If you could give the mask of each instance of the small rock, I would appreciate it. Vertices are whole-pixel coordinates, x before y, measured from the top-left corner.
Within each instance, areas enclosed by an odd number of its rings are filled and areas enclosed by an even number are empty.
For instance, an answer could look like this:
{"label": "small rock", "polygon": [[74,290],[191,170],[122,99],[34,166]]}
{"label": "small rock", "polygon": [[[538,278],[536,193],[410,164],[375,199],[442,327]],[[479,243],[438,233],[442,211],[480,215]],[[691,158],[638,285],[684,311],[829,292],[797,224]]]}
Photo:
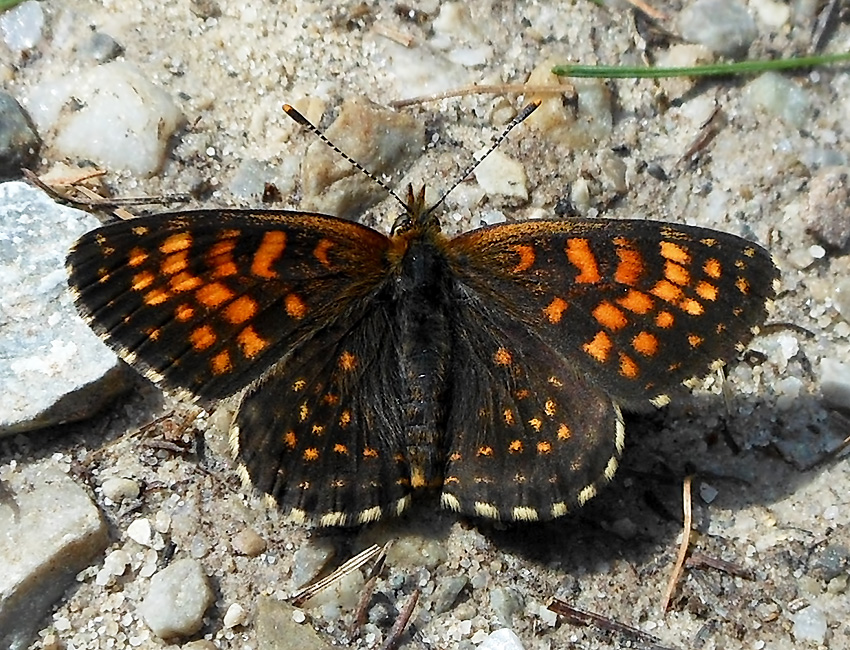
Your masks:
{"label": "small rock", "polygon": [[[401,173],[422,153],[425,141],[424,124],[411,116],[382,108],[362,98],[345,101],[340,110],[338,117],[325,132],[328,138],[349,156],[377,177]],[[387,197],[386,192],[324,143],[317,141],[310,145],[302,165],[301,184],[304,195],[301,207],[346,218],[355,218],[365,210]]]}
{"label": "small rock", "polygon": [[768,72],[759,76],[747,85],[745,95],[752,106],[762,109],[769,115],[777,117],[792,126],[799,128],[810,121],[810,98],[808,93],[800,86],[786,76],[773,72]]}
{"label": "small rock", "polygon": [[[180,111],[169,95],[136,68],[122,61],[115,61],[47,81],[34,88],[23,102],[41,133],[56,132],[56,138],[52,144],[58,157],[90,160],[106,168],[127,170],[138,175],[151,175],[159,169],[164,159],[168,142],[182,118]],[[79,105],[79,110],[67,111],[68,104]]]}
{"label": "small rock", "polygon": [[104,550],[108,541],[108,532],[97,508],[91,501],[87,493],[52,461],[41,461],[19,470],[4,472],[0,505],[0,556],[2,563],[0,574],[0,648],[29,648],[44,618],[75,580],[76,574],[89,565],[92,559]]}
{"label": "small rock", "polygon": [[846,410],[850,410],[850,365],[830,358],[823,358],[820,364],[820,383],[823,400],[828,407]]}
{"label": "small rock", "polygon": [[507,628],[503,628],[490,633],[478,646],[478,650],[524,650],[522,643],[518,636],[511,630]]}
{"label": "small rock", "polygon": [[233,603],[228,608],[223,618],[223,624],[226,629],[235,627],[246,623],[249,617],[245,609],[237,603]]}
{"label": "small rock", "polygon": [[516,590],[506,587],[496,587],[490,593],[490,605],[499,620],[505,625],[509,625],[512,621],[513,617],[523,608],[523,601],[521,596]]}
{"label": "small rock", "polygon": [[140,493],[140,488],[139,483],[131,479],[118,477],[106,479],[101,485],[101,491],[103,496],[116,503],[128,499],[134,499],[138,497]]}
{"label": "small rock", "polygon": [[331,650],[329,646],[322,640],[311,626],[295,622],[294,615],[298,610],[287,603],[279,601],[267,596],[261,596],[258,602],[257,614],[255,627],[257,647],[266,650]]}
{"label": "small rock", "polygon": [[216,646],[214,642],[207,640],[194,640],[182,645],[180,650],[218,650],[218,646]]}
{"label": "small rock", "polygon": [[736,57],[744,55],[758,34],[755,22],[745,6],[735,0],[698,0],[681,12],[679,16],[679,26],[681,35],[688,41],[702,44],[714,52],[724,56]]}
{"label": "small rock", "polygon": [[93,59],[99,63],[105,63],[115,59],[123,53],[123,47],[114,39],[109,35],[102,32],[96,32],[92,35],[88,45],[88,53]]}
{"label": "small rock", "polygon": [[254,557],[263,552],[266,548],[266,542],[257,532],[250,528],[245,528],[233,537],[232,544],[233,548],[236,552],[249,557]]}
{"label": "small rock", "polygon": [[844,249],[850,241],[850,167],[828,167],[816,171],[809,181],[809,189],[807,199],[807,209],[802,212],[808,222],[808,227],[814,235],[826,244],[837,249]]}
{"label": "small rock", "polygon": [[850,552],[846,546],[842,544],[830,544],[825,547],[816,551],[809,559],[810,568],[809,572],[812,577],[827,582],[845,572],[850,566]]}
{"label": "small rock", "polygon": [[13,96],[0,90],[0,180],[6,180],[14,178],[21,178],[21,168],[30,168],[36,165],[41,144],[40,140],[23,109],[18,103]]}
{"label": "small rock", "polygon": [[827,627],[827,620],[824,612],[815,606],[808,606],[795,613],[792,618],[793,622],[792,632],[795,638],[799,642],[811,642],[819,645],[824,643]]}
{"label": "small rock", "polygon": [[291,583],[294,588],[299,588],[309,583],[326,565],[335,556],[335,548],[330,540],[322,538],[315,538],[310,540],[293,554],[293,565]]}
{"label": "small rock", "polygon": [[439,582],[432,597],[434,613],[441,614],[451,609],[456,601],[461,592],[467,585],[469,581],[466,575],[461,574],[459,575],[451,576],[446,579]]}
{"label": "small rock", "polygon": [[199,563],[191,559],[183,559],[177,561],[154,575],[151,579],[148,593],[139,606],[139,612],[147,624],[156,635],[163,639],[192,634],[199,630],[203,623],[203,615],[213,601],[213,594],[208,583],[208,579]]}
{"label": "small rock", "polygon": [[29,0],[0,14],[0,33],[7,48],[18,55],[33,50],[41,41],[43,37],[45,24],[45,18],[41,3],[34,0]]}
{"label": "small rock", "polygon": [[528,194],[526,173],[522,164],[503,153],[498,151],[492,151],[475,169],[474,174],[477,181],[489,195],[498,195],[521,198],[523,200],[528,200]]}

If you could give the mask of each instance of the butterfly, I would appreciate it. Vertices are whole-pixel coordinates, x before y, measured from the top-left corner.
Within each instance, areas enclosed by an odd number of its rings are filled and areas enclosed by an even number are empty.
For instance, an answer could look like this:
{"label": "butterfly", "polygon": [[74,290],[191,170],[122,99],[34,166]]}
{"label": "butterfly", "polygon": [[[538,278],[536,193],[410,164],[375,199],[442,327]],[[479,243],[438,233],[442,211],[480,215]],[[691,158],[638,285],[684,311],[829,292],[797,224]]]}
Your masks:
{"label": "butterfly", "polygon": [[442,507],[471,516],[510,521],[541,521],[560,517],[582,505],[614,476],[626,442],[621,407],[664,403],[686,381],[734,359],[764,321],[779,271],[764,248],[734,235],[698,227],[654,221],[601,219],[539,220],[491,225],[448,238],[434,210],[426,207],[424,190],[408,189],[405,211],[388,236],[364,225],[322,214],[280,210],[198,210],[166,213],[107,224],[80,237],[68,255],[69,284],[79,311],[96,333],[131,366],[162,387],[207,406],[243,390],[229,437],[242,477],[296,519],[328,526],[358,525],[404,512],[417,490],[438,490]]}

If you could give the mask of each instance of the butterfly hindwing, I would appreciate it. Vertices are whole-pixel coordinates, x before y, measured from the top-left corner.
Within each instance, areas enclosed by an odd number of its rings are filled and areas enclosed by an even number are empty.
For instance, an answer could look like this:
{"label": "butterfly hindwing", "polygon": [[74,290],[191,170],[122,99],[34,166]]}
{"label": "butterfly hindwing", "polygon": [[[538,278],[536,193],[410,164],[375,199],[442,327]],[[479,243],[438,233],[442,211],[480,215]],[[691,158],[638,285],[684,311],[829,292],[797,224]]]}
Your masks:
{"label": "butterfly hindwing", "polygon": [[575,367],[518,321],[510,319],[505,313],[490,308],[482,298],[467,294],[456,304],[452,381],[463,388],[454,392],[447,428],[448,460],[443,489],[443,505],[470,515],[506,520],[546,520],[562,515],[591,498],[599,486],[612,479],[625,442],[620,410],[602,390],[583,380]]}

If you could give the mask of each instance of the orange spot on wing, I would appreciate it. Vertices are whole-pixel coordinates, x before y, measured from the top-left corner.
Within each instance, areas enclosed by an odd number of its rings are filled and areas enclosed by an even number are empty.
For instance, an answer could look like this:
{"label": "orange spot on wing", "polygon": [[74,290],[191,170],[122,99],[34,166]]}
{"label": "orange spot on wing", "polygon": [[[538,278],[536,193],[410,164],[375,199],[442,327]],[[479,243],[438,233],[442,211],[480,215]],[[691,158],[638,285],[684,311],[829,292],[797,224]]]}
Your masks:
{"label": "orange spot on wing", "polygon": [[190,345],[197,351],[202,351],[209,348],[217,342],[217,337],[212,328],[208,325],[202,325],[191,332],[189,336]]}
{"label": "orange spot on wing", "polygon": [[488,446],[482,446],[477,449],[476,456],[493,456],[493,451],[492,447]]}
{"label": "orange spot on wing", "polygon": [[232,363],[228,350],[222,350],[213,357],[211,361],[211,366],[213,374],[218,375],[226,374],[232,371]]}
{"label": "orange spot on wing", "polygon": [[308,448],[303,452],[303,457],[305,461],[317,461],[320,455],[317,448]]}
{"label": "orange spot on wing", "polygon": [[332,241],[325,238],[320,239],[315,248],[313,254],[316,259],[324,266],[329,269],[332,265],[328,257],[328,251],[335,245]]}
{"label": "orange spot on wing", "polygon": [[509,366],[512,362],[512,356],[509,350],[505,348],[500,348],[493,354],[493,359],[496,364],[502,366]]}
{"label": "orange spot on wing", "polygon": [[194,290],[203,284],[202,280],[196,276],[184,271],[175,275],[170,279],[169,284],[172,291],[179,293]]}
{"label": "orange spot on wing", "polygon": [[547,441],[542,441],[537,443],[536,447],[538,454],[547,454],[551,453],[552,449],[552,445]]}
{"label": "orange spot on wing", "polygon": [[135,291],[142,291],[152,285],[156,278],[152,272],[148,271],[144,271],[134,275],[131,285],[131,288]]}
{"label": "orange spot on wing", "polygon": [[690,334],[688,337],[688,341],[691,347],[694,348],[698,347],[705,341],[701,336],[694,334]]}
{"label": "orange spot on wing", "polygon": [[699,316],[704,313],[704,309],[701,303],[693,299],[686,299],[678,306],[687,313],[694,316]]}
{"label": "orange spot on wing", "polygon": [[339,367],[343,370],[348,372],[352,371],[356,368],[357,362],[356,356],[350,352],[346,350],[340,356],[338,361]]}
{"label": "orange spot on wing", "polygon": [[572,434],[570,429],[567,425],[562,423],[559,427],[557,436],[559,440],[566,440],[570,438]]}
{"label": "orange spot on wing", "polygon": [[617,300],[618,304],[628,310],[634,313],[643,315],[651,311],[654,304],[653,300],[646,294],[631,288],[625,296]]}
{"label": "orange spot on wing", "polygon": [[656,326],[662,329],[668,329],[673,326],[674,321],[674,317],[671,312],[665,311],[660,311],[656,316],[655,322]]}
{"label": "orange spot on wing", "polygon": [[191,234],[186,232],[182,232],[171,235],[164,240],[159,249],[164,255],[168,255],[186,250],[192,246],[193,238]]}
{"label": "orange spot on wing", "polygon": [[599,362],[606,362],[613,345],[611,340],[606,333],[601,331],[596,334],[593,340],[587,343],[583,347],[584,351]]}
{"label": "orange spot on wing", "polygon": [[700,282],[696,288],[696,293],[705,300],[714,301],[717,299],[718,293],[717,287],[707,282]]}
{"label": "orange spot on wing", "polygon": [[233,301],[223,310],[222,315],[229,323],[234,325],[241,324],[253,318],[257,312],[257,302],[247,295],[243,295]]}
{"label": "orange spot on wing", "polygon": [[665,265],[664,274],[667,279],[680,286],[687,286],[690,282],[690,275],[686,268],[669,260]]}
{"label": "orange spot on wing", "polygon": [[239,332],[236,338],[244,356],[248,358],[253,358],[268,346],[268,341],[257,334],[253,326],[249,325]]}
{"label": "orange spot on wing", "polygon": [[619,245],[616,250],[619,260],[614,278],[616,282],[629,286],[633,286],[637,285],[644,271],[645,267],[643,260],[639,252],[633,248]]}
{"label": "orange spot on wing", "polygon": [[567,240],[566,254],[570,263],[578,269],[579,274],[575,279],[576,282],[583,283],[596,283],[601,280],[601,276],[599,272],[596,259],[590,248],[588,239],[571,238]]}
{"label": "orange spot on wing", "polygon": [[291,449],[295,448],[297,441],[296,435],[294,431],[290,430],[284,436],[284,442],[287,447]]}
{"label": "orange spot on wing", "polygon": [[718,259],[711,258],[705,262],[703,266],[703,270],[706,275],[714,279],[718,279],[721,275],[722,271],[722,267]]}
{"label": "orange spot on wing", "polygon": [[559,323],[568,305],[566,301],[559,297],[555,297],[548,306],[543,309],[543,313],[550,323],[555,324]]}
{"label": "orange spot on wing", "polygon": [[378,458],[378,453],[376,449],[369,447],[365,447],[362,453],[365,458]]}
{"label": "orange spot on wing", "polygon": [[510,426],[514,425],[515,421],[514,415],[512,409],[504,409],[503,414],[504,422]]}
{"label": "orange spot on wing", "polygon": [[639,366],[629,356],[623,353],[620,353],[620,374],[627,379],[635,379],[639,373]]}
{"label": "orange spot on wing", "polygon": [[518,245],[513,248],[519,257],[519,261],[512,271],[514,273],[524,272],[533,266],[536,256],[533,246],[527,245]]}
{"label": "orange spot on wing", "polygon": [[165,275],[174,275],[174,274],[185,270],[188,266],[188,251],[184,250],[168,256],[162,261],[160,269]]}
{"label": "orange spot on wing", "polygon": [[628,320],[624,313],[610,302],[603,301],[592,311],[592,315],[599,324],[608,329],[615,331],[623,328],[628,324]]}
{"label": "orange spot on wing", "polygon": [[144,299],[145,304],[152,306],[160,305],[170,299],[171,295],[165,290],[160,288],[156,288],[145,294]]}
{"label": "orange spot on wing", "polygon": [[286,313],[292,318],[299,320],[305,316],[308,311],[308,308],[304,301],[296,293],[290,293],[285,296],[284,302]]}
{"label": "orange spot on wing", "polygon": [[272,266],[277,262],[285,249],[286,243],[286,233],[282,231],[271,231],[265,233],[262,241],[254,254],[251,267],[251,274],[271,280],[278,275],[272,270]]}
{"label": "orange spot on wing", "polygon": [[352,418],[350,410],[344,410],[340,416],[339,423],[342,428],[346,428],[350,423]]}
{"label": "orange spot on wing", "polygon": [[223,284],[218,282],[214,282],[202,286],[196,291],[195,296],[199,303],[211,308],[216,307],[229,300],[233,297],[233,292]]}
{"label": "orange spot on wing", "polygon": [[659,346],[657,338],[649,332],[642,331],[632,339],[632,347],[638,352],[648,357],[654,356],[658,352]]}
{"label": "orange spot on wing", "polygon": [[738,277],[736,280],[735,285],[738,289],[743,295],[748,295],[750,292],[750,285],[746,279],[742,277]]}
{"label": "orange spot on wing", "polygon": [[667,259],[680,264],[689,264],[691,259],[690,255],[686,248],[676,243],[668,241],[662,241],[660,244],[660,251],[662,256]]}
{"label": "orange spot on wing", "polygon": [[345,445],[340,443],[336,443],[333,448],[333,451],[336,453],[346,455],[349,453],[348,449]]}
{"label": "orange spot on wing", "polygon": [[195,313],[194,308],[187,304],[182,304],[175,308],[175,319],[180,322],[185,322],[193,318]]}
{"label": "orange spot on wing", "polygon": [[683,294],[680,288],[668,280],[661,280],[651,289],[650,293],[663,300],[669,303],[678,303],[681,299]]}
{"label": "orange spot on wing", "polygon": [[149,256],[146,250],[139,247],[134,247],[130,252],[128,258],[128,265],[132,267],[136,267],[141,265],[145,263]]}
{"label": "orange spot on wing", "polygon": [[509,444],[508,449],[509,453],[520,453],[523,449],[523,445],[522,441],[517,439],[518,440],[512,440]]}
{"label": "orange spot on wing", "polygon": [[224,239],[214,243],[207,255],[207,264],[212,268],[212,276],[216,278],[232,276],[238,273],[238,269],[232,256],[232,252],[235,247],[236,243],[235,239]]}

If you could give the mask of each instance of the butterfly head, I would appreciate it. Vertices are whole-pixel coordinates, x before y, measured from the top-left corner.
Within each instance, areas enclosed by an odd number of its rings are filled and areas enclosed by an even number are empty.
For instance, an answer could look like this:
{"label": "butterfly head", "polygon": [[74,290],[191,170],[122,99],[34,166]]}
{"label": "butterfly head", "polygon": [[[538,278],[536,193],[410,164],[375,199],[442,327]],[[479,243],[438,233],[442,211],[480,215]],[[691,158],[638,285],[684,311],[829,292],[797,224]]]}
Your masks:
{"label": "butterfly head", "polygon": [[439,203],[426,208],[425,199],[425,186],[422,187],[415,193],[412,185],[408,185],[406,200],[402,202],[406,211],[394,222],[391,231],[392,236],[402,235],[413,230],[440,230],[440,221],[435,215],[435,208]]}

